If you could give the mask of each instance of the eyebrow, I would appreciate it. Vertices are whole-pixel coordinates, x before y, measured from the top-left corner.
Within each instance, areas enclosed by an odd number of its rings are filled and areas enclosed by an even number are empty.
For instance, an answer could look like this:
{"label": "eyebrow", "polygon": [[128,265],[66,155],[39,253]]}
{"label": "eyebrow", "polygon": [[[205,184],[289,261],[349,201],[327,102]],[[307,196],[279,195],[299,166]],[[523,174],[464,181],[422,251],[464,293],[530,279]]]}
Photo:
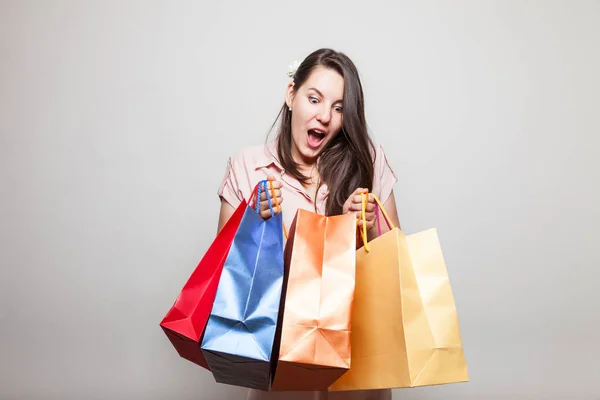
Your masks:
{"label": "eyebrow", "polygon": [[[312,90],[316,92],[319,96],[324,97],[326,97],[322,94],[323,93],[316,88],[312,87],[307,89],[308,90]],[[343,104],[343,99],[342,99],[335,101],[334,104],[342,102]]]}

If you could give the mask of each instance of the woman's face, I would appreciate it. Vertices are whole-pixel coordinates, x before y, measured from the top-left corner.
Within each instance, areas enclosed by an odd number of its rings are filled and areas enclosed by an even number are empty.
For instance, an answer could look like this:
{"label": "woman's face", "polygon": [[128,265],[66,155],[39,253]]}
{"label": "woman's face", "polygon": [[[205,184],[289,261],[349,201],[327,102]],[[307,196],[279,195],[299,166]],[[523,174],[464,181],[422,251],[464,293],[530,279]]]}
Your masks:
{"label": "woman's face", "polygon": [[295,88],[293,82],[289,83],[286,98],[286,103],[292,110],[291,128],[292,132],[292,155],[297,163],[308,165],[313,165],[321,152],[341,130],[343,121],[342,108],[344,88],[344,78],[334,70],[319,66],[312,71],[309,77],[300,88]]}

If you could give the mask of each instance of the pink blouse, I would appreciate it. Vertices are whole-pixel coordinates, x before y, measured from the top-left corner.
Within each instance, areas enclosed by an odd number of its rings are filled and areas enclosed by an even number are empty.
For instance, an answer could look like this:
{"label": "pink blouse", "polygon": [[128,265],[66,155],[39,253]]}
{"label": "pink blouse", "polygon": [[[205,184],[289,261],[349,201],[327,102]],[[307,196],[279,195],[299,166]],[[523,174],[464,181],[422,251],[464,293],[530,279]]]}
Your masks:
{"label": "pink blouse", "polygon": [[[268,175],[272,175],[282,183],[282,195],[283,201],[282,208],[283,220],[287,227],[291,225],[297,209],[301,208],[314,212],[315,208],[313,200],[311,196],[297,179],[285,172],[278,160],[275,145],[272,143],[265,146],[256,146],[245,148],[228,159],[225,175],[217,193],[221,197],[236,209],[243,198],[248,202],[252,191],[260,180],[266,179]],[[372,193],[378,196],[383,205],[387,201],[397,180],[388,162],[381,146],[376,146],[374,169],[374,175]],[[328,190],[325,184],[319,190],[316,199],[316,209],[319,214],[324,214]]]}
{"label": "pink blouse", "polygon": [[[266,179],[269,174],[282,183],[282,216],[286,227],[290,228],[297,209],[304,209],[314,212],[315,208],[312,197],[295,177],[286,173],[278,160],[276,148],[273,142],[265,146],[258,146],[248,147],[240,151],[228,159],[225,175],[217,192],[219,196],[236,209],[242,200],[250,201],[251,192],[259,181]],[[325,391],[303,392],[265,392],[249,388],[248,400],[392,400],[391,389],[349,392],[335,392],[329,393]],[[388,200],[397,179],[388,162],[381,146],[376,146],[373,185],[372,191],[380,200],[384,204]],[[323,185],[319,190],[316,197],[316,209],[319,214],[324,214],[328,190],[327,186]]]}

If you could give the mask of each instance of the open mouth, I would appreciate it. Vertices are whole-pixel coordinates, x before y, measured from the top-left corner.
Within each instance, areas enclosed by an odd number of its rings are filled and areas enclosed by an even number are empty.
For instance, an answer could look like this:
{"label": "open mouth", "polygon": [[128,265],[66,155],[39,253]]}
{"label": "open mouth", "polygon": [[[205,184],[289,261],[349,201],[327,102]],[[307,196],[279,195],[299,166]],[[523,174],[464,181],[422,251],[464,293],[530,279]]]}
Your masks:
{"label": "open mouth", "polygon": [[318,148],[322,142],[325,137],[326,136],[324,131],[321,131],[317,129],[312,129],[308,131],[308,140],[307,140],[309,147],[314,148]]}

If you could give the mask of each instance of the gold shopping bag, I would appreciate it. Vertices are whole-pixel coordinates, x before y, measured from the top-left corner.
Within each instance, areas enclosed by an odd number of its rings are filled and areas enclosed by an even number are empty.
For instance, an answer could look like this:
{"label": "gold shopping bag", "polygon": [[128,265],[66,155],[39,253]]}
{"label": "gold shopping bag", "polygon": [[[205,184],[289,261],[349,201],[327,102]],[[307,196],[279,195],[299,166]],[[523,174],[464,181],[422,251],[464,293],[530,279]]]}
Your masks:
{"label": "gold shopping bag", "polygon": [[391,230],[367,243],[366,228],[363,222],[362,234],[364,246],[356,252],[356,283],[352,323],[351,347],[352,351],[351,368],[331,386],[328,391],[361,390],[410,387],[465,382],[469,380],[459,329],[457,312],[437,232],[433,229],[406,236],[399,228],[393,226],[379,200],[375,198]]}

